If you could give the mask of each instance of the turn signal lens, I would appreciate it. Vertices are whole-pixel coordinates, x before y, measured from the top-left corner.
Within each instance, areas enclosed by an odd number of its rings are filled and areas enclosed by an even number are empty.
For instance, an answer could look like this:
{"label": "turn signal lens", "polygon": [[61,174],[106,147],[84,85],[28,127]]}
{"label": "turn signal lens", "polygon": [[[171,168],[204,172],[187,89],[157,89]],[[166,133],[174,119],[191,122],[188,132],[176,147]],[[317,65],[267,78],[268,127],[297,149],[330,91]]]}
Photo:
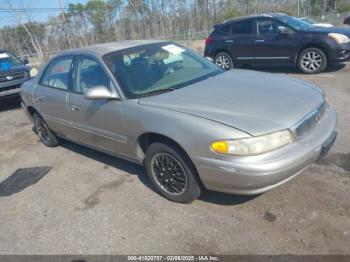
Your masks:
{"label": "turn signal lens", "polygon": [[217,153],[225,154],[229,153],[228,150],[229,150],[229,146],[227,141],[215,141],[217,142],[213,142],[210,147],[211,147],[212,150]]}

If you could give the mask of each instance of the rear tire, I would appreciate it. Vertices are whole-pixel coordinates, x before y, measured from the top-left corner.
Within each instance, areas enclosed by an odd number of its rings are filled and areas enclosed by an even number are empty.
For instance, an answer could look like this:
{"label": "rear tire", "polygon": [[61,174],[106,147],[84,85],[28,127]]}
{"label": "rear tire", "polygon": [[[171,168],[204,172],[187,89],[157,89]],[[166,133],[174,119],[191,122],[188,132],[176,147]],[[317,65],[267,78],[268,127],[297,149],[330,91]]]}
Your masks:
{"label": "rear tire", "polygon": [[325,70],[328,64],[327,56],[326,55],[321,49],[317,48],[307,48],[301,52],[298,58],[298,67],[303,73],[310,74],[316,74],[321,72]]}
{"label": "rear tire", "polygon": [[42,117],[36,113],[35,113],[33,117],[34,123],[34,127],[35,131],[39,137],[42,143],[49,147],[56,147],[58,144],[59,146],[59,141],[56,135],[51,131],[46,123]]}
{"label": "rear tire", "polygon": [[214,63],[218,66],[225,70],[230,70],[234,68],[234,65],[231,56],[226,52],[221,52],[217,54],[214,59]]}
{"label": "rear tire", "polygon": [[201,188],[199,179],[195,169],[191,161],[176,146],[168,144],[156,142],[149,146],[146,152],[145,165],[148,176],[159,193],[166,198],[172,201],[180,203],[190,203],[199,197],[201,193]]}

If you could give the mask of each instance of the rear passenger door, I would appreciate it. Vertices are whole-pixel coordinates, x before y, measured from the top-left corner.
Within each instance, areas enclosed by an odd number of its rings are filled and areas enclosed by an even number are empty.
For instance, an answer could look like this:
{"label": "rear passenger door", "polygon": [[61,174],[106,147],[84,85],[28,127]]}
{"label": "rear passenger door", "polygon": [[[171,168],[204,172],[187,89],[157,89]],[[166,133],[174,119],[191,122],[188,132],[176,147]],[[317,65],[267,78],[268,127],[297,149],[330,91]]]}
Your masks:
{"label": "rear passenger door", "polygon": [[71,131],[69,120],[69,113],[68,115],[66,104],[68,92],[71,84],[71,74],[73,63],[73,56],[67,56],[65,57],[60,57],[52,61],[45,70],[40,80],[38,85],[36,85],[33,92],[34,102],[38,111],[53,131],[60,135],[64,134],[69,135]]}
{"label": "rear passenger door", "polygon": [[111,90],[115,88],[110,78],[100,63],[94,57],[84,56],[77,56],[74,65],[73,82],[72,89],[67,98],[67,106],[74,131],[74,139],[79,142],[110,153],[115,153],[119,154],[123,153],[127,139],[123,134],[122,115],[122,101],[104,99],[98,100],[86,100],[83,93],[90,88],[98,86],[103,86]]}
{"label": "rear passenger door", "polygon": [[229,46],[230,53],[233,60],[240,63],[245,60],[249,60],[254,54],[254,43],[255,37],[253,31],[253,19],[246,19],[233,22],[231,24],[230,33],[231,31],[230,37],[225,38],[224,41],[227,46]]}

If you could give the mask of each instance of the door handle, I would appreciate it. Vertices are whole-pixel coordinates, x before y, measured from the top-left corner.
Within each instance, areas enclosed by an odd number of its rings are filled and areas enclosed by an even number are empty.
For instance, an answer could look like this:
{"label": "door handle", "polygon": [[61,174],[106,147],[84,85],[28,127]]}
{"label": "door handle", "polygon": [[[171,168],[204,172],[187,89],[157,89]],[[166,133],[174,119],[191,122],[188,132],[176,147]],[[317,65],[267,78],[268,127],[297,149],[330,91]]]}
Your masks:
{"label": "door handle", "polygon": [[254,41],[257,43],[262,43],[266,41],[262,39],[258,39]]}
{"label": "door handle", "polygon": [[39,96],[38,98],[37,96],[35,100],[39,102],[41,102],[47,99],[49,97],[43,96]]}
{"label": "door handle", "polygon": [[71,109],[74,113],[75,112],[79,111],[79,107],[74,105],[74,106],[71,107]]}
{"label": "door handle", "polygon": [[233,43],[235,41],[233,40],[225,40],[225,43]]}

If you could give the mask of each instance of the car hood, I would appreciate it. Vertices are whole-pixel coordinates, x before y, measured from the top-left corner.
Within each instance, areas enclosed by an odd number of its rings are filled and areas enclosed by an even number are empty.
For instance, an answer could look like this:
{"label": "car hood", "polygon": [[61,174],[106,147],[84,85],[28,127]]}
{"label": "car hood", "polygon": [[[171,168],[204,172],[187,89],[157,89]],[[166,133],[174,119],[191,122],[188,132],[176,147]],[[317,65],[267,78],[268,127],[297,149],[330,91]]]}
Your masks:
{"label": "car hood", "polygon": [[1,70],[0,68],[0,73],[1,75],[6,74],[21,72],[28,72],[30,68],[28,66],[24,65],[17,65],[19,66],[14,66],[7,70]]}
{"label": "car hood", "polygon": [[327,33],[337,33],[347,35],[349,38],[350,36],[350,30],[346,28],[336,27],[315,27],[308,30],[307,31],[307,32],[311,32],[320,33],[320,32]]}
{"label": "car hood", "polygon": [[211,120],[243,131],[251,135],[256,136],[292,127],[295,124],[324,101],[324,96],[323,92],[320,88],[296,79],[283,76],[246,70],[235,69],[168,93],[142,98],[138,101],[140,105],[156,107],[180,112]]}

